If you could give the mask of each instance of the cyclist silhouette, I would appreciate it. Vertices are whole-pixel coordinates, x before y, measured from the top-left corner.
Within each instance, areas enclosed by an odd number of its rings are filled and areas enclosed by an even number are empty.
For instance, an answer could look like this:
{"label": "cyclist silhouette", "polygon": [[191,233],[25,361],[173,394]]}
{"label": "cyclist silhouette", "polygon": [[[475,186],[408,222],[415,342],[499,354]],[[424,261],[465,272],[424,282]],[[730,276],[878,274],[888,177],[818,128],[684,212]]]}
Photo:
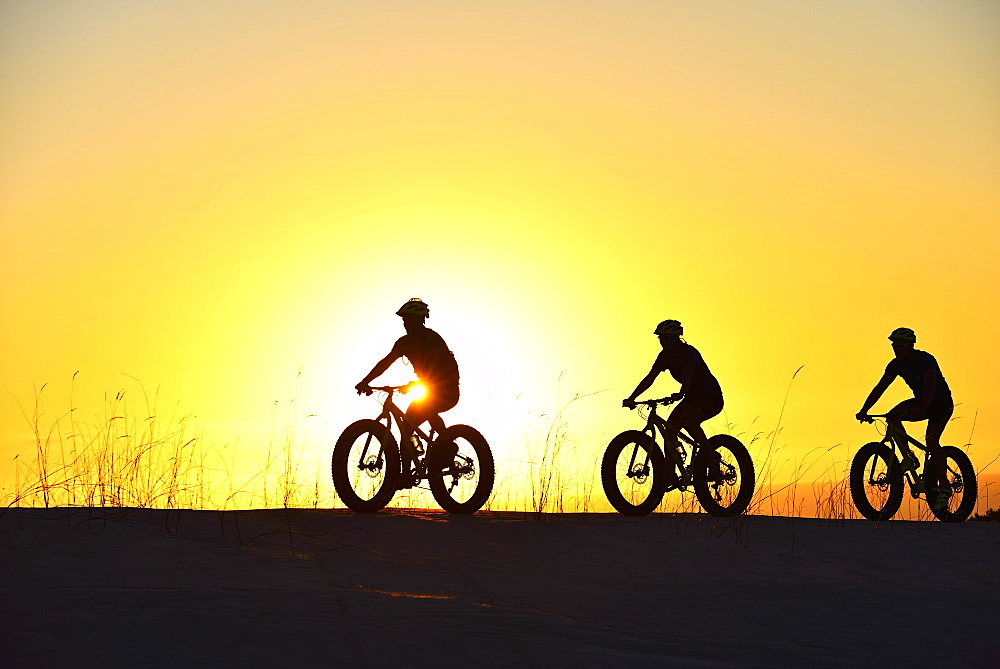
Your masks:
{"label": "cyclist silhouette", "polygon": [[[429,306],[418,298],[411,298],[396,312],[402,319],[406,334],[397,340],[390,351],[355,387],[359,394],[370,395],[373,391],[369,384],[374,379],[382,375],[397,360],[402,357],[407,358],[412,366],[415,374],[425,389],[425,394],[411,402],[406,412],[406,422],[402,426],[401,450],[404,461],[403,472],[409,471],[408,465],[415,455],[410,439],[411,427],[418,427],[426,421],[439,436],[445,430],[445,424],[440,414],[455,407],[459,399],[459,372],[456,359],[444,340],[437,332],[425,326],[425,321],[429,314]],[[447,452],[437,453],[432,444],[428,453],[428,462],[447,462]]]}
{"label": "cyclist silhouette", "polygon": [[675,430],[682,428],[699,444],[703,444],[708,440],[700,424],[719,414],[724,406],[722,391],[717,379],[713,376],[698,350],[682,339],[683,329],[679,321],[666,319],[657,325],[653,333],[658,336],[662,349],[656,358],[649,372],[639,383],[629,397],[622,401],[623,407],[635,408],[635,398],[649,388],[661,372],[668,371],[675,380],[681,384],[681,389],[670,398],[679,401],[666,420],[667,424]]}
{"label": "cyclist silhouette", "polygon": [[[914,394],[914,398],[902,401],[886,414],[891,418],[902,421],[928,421],[925,442],[930,454],[931,468],[939,482],[947,480],[946,464],[941,455],[940,438],[953,413],[954,405],[950,389],[935,358],[930,353],[915,349],[916,335],[912,329],[900,327],[894,330],[889,336],[895,357],[888,363],[882,376],[868,396],[856,417],[860,421],[869,420],[867,412],[874,405],[897,376],[902,378]],[[951,493],[950,486],[935,485],[927,491],[933,509],[941,510],[946,507]]]}

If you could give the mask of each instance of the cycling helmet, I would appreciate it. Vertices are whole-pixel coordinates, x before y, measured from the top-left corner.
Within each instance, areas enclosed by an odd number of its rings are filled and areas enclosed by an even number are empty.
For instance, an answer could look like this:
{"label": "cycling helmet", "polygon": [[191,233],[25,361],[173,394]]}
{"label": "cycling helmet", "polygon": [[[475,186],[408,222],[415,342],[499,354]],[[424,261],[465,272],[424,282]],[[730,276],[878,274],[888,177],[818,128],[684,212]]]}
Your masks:
{"label": "cycling helmet", "polygon": [[915,333],[912,329],[900,327],[892,331],[888,338],[893,341],[898,341],[908,343],[916,343],[916,337]]}
{"label": "cycling helmet", "polygon": [[421,316],[425,317],[429,316],[429,306],[419,298],[410,298],[396,313],[397,316],[406,316],[410,315],[415,316]]}
{"label": "cycling helmet", "polygon": [[654,335],[683,335],[683,328],[680,322],[676,320],[664,320],[657,325],[654,331]]}

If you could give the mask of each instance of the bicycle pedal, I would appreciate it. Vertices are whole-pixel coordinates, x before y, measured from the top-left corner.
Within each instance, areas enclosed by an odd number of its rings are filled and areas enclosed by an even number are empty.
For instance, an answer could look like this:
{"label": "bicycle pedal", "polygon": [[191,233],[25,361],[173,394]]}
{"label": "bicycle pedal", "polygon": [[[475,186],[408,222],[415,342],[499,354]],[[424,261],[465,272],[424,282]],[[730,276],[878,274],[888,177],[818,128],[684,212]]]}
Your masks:
{"label": "bicycle pedal", "polygon": [[422,478],[419,475],[415,473],[404,476],[397,486],[397,489],[400,490],[416,487]]}

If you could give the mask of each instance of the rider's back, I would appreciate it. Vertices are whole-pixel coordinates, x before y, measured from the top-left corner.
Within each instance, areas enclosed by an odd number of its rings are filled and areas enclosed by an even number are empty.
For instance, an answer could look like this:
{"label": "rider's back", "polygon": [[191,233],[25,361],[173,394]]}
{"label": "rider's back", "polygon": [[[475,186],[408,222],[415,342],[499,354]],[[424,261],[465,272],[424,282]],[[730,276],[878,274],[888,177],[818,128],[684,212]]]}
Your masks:
{"label": "rider's back", "polygon": [[691,386],[688,390],[689,394],[708,396],[721,395],[722,391],[719,382],[709,369],[699,351],[693,346],[685,342],[681,342],[680,346],[669,352],[665,350],[659,353],[654,363],[654,369],[661,371],[669,371],[671,375],[677,382],[682,383],[689,369],[692,373]]}
{"label": "rider's back", "polygon": [[459,372],[457,362],[453,354],[442,337],[432,329],[424,327],[403,336],[395,343],[393,350],[409,359],[417,377],[425,384],[437,387],[459,386]]}
{"label": "rider's back", "polygon": [[944,378],[936,359],[928,352],[920,350],[915,350],[905,358],[894,358],[887,364],[886,373],[895,376],[901,377],[914,394],[918,400],[923,400],[925,386],[924,373],[930,369],[935,375],[935,382],[934,397],[929,401],[934,402],[947,400],[952,401],[950,388]]}

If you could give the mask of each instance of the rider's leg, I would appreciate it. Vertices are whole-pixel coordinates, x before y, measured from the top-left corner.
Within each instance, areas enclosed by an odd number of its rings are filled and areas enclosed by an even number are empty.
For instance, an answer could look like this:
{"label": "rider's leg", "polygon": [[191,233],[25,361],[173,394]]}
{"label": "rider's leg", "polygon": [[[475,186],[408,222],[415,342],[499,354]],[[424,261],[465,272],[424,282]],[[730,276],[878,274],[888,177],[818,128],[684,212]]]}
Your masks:
{"label": "rider's leg", "polygon": [[724,402],[721,395],[705,397],[686,397],[676,406],[667,419],[666,423],[675,429],[683,428],[698,444],[703,444],[707,441],[707,437],[700,424],[722,412]]}
{"label": "rider's leg", "polygon": [[456,406],[459,398],[458,387],[453,388],[438,388],[433,391],[433,395],[410,406],[412,410],[416,404],[416,409],[423,420],[429,423],[435,434],[435,440],[428,445],[428,456],[425,460],[429,467],[442,466],[454,457],[457,447],[453,443],[449,449],[438,439],[447,427],[440,414]]}
{"label": "rider's leg", "polygon": [[914,398],[910,398],[901,402],[886,413],[888,424],[893,425],[906,436],[905,428],[901,425],[903,421],[912,422],[915,420],[911,417],[913,410],[919,407],[918,401]]}
{"label": "rider's leg", "polygon": [[[440,392],[433,397],[426,397],[412,402],[406,411],[407,422],[414,426],[418,426],[425,422],[429,423],[431,428],[436,435],[440,435],[446,428],[445,422],[439,414],[454,407],[457,402],[457,392],[441,398]],[[428,448],[433,450],[433,445],[429,443]]]}
{"label": "rider's leg", "polygon": [[[412,433],[412,428],[418,428],[426,421],[430,420],[431,416],[427,411],[427,407],[423,402],[415,401],[410,404],[405,414],[406,420],[402,425],[401,435],[403,442],[400,449],[406,453],[405,461],[411,462],[415,460],[419,454],[415,450],[411,439]],[[404,471],[408,470],[404,466]]]}
{"label": "rider's leg", "polygon": [[915,398],[911,398],[901,402],[886,413],[887,418],[891,420],[902,421],[911,421],[910,415],[914,409],[920,406]]}
{"label": "rider's leg", "polygon": [[439,413],[433,413],[427,415],[427,421],[437,436],[439,435],[445,430],[446,426]]}
{"label": "rider's leg", "polygon": [[951,403],[935,403],[929,408],[927,417],[928,421],[925,442],[931,457],[931,461],[939,486],[947,483],[947,472],[946,461],[941,455],[940,438],[952,415],[954,407]]}
{"label": "rider's leg", "polygon": [[[704,421],[717,415],[722,411],[724,403],[721,395],[716,396],[712,395],[707,397],[686,397],[679,403],[667,418],[667,425],[675,430],[684,429],[697,444],[701,445],[707,442],[707,437],[701,425]],[[673,452],[672,455],[677,459],[676,449],[666,449]]]}
{"label": "rider's leg", "polygon": [[[910,461],[901,463],[905,469],[914,469],[919,466],[919,462],[908,445],[906,431],[902,424],[903,421],[912,421],[911,417],[913,409],[918,408],[919,404],[914,397],[901,402],[886,413],[888,426],[886,436],[895,437],[898,432],[899,438],[894,440],[902,451],[902,456]],[[925,485],[925,481],[917,481],[917,491],[921,492]]]}
{"label": "rider's leg", "polygon": [[694,406],[690,399],[686,398],[677,404],[666,419],[666,424],[670,429],[665,436],[664,450],[665,456],[677,466],[679,470],[684,466],[679,454],[680,440],[676,435],[682,428],[690,434],[691,419],[690,415]]}
{"label": "rider's leg", "polygon": [[901,428],[901,421],[911,421],[928,420],[925,444],[930,458],[921,483],[933,508],[945,507],[950,488],[944,486],[947,481],[947,469],[945,459],[941,457],[940,437],[952,415],[953,407],[950,403],[933,404],[927,415],[919,414],[920,418],[912,418],[914,410],[920,406],[915,397],[900,403],[887,413],[889,419]]}
{"label": "rider's leg", "polygon": [[707,440],[707,436],[702,428],[700,423],[692,422],[684,426],[685,429],[692,438],[699,444],[704,444]]}
{"label": "rider's leg", "polygon": [[435,433],[439,435],[443,432],[446,426],[443,419],[441,418],[440,413],[453,407],[454,403],[450,405],[426,400],[415,400],[408,408],[405,414],[408,422],[414,426],[418,426],[424,422],[428,422]]}
{"label": "rider's leg", "polygon": [[[406,415],[406,422],[400,423],[401,438],[400,449],[401,465],[401,469],[404,475],[404,483],[409,474],[418,455],[414,450],[411,439],[412,431],[410,424],[419,427],[419,423],[413,422],[409,410]],[[408,482],[407,485],[412,485],[412,482]]]}

